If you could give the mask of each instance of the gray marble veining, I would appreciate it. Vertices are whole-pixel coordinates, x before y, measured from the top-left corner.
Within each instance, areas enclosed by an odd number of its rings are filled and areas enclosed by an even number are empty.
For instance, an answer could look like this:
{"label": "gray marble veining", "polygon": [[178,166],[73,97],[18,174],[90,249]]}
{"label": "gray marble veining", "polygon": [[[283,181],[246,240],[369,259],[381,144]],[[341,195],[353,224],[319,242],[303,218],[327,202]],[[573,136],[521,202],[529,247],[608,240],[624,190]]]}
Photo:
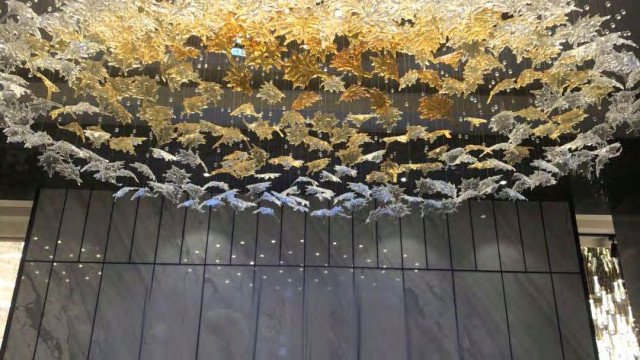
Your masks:
{"label": "gray marble veining", "polygon": [[52,260],[62,215],[64,210],[64,205],[67,191],[56,189],[42,189],[39,194],[38,201],[34,206],[37,206],[30,235],[28,252],[26,256],[27,260]]}
{"label": "gray marble veining", "polygon": [[358,325],[354,289],[354,275],[350,269],[336,269],[306,268],[305,273],[304,346],[304,359],[313,360],[323,360],[327,359],[338,360],[357,359],[358,349]]}
{"label": "gray marble veining", "polygon": [[108,191],[93,191],[87,216],[86,224],[80,257],[81,261],[102,261],[104,258],[112,207],[113,203],[112,193]]}
{"label": "gray marble veining", "polygon": [[142,333],[142,325],[145,301],[150,297],[152,265],[114,264],[105,264],[103,271],[103,279],[101,284],[100,295],[95,318],[95,322],[89,355],[89,359],[112,360],[110,359],[129,360],[138,359],[138,354]]}
{"label": "gray marble veining", "polygon": [[53,268],[41,326],[37,343],[35,359],[49,360],[54,359],[83,359],[87,357],[100,277],[101,265],[95,264],[84,264],[58,263]]}
{"label": "gray marble veining", "polygon": [[256,303],[254,296],[254,269],[250,267],[225,267],[207,266],[205,272],[203,299],[198,350],[198,359],[209,359],[242,360],[252,358],[254,344]]}
{"label": "gray marble veining", "polygon": [[255,355],[255,359],[264,360],[286,359],[297,360],[302,359],[303,347],[303,279],[304,275],[302,269],[289,267],[285,268],[269,267],[267,268],[258,268],[256,275],[256,290],[258,312]]}
{"label": "gray marble veining", "polygon": [[202,264],[205,260],[208,230],[209,226],[209,212],[206,208],[203,212],[193,209],[188,209],[186,216],[184,228],[184,233],[182,249],[181,263],[190,264]]}
{"label": "gray marble veining", "polygon": [[550,275],[544,274],[504,273],[504,283],[509,323],[509,328],[513,354],[513,359],[563,359],[560,337],[555,310],[555,305]]}
{"label": "gray marble veining", "polygon": [[459,338],[461,357],[465,359],[511,359],[510,346],[501,276],[499,273],[463,272],[454,272]]}
{"label": "gray marble veining", "polygon": [[57,247],[55,251],[55,260],[60,261],[77,261],[80,255],[80,250],[85,227],[85,221],[90,200],[91,194],[90,190],[68,190],[64,211],[61,222]]}
{"label": "gray marble veining", "polygon": [[160,360],[185,359],[194,359],[196,355],[198,324],[204,266],[192,266],[156,265],[155,272],[153,276],[151,295],[148,300],[144,313],[144,326],[140,359]]}
{"label": "gray marble veining", "polygon": [[405,313],[408,341],[408,359],[412,360],[431,359],[459,359],[457,342],[455,309],[453,297],[451,272],[439,271],[405,271],[404,282]]}
{"label": "gray marble veining", "polygon": [[37,263],[26,262],[20,282],[12,320],[10,325],[9,332],[5,336],[7,343],[6,351],[4,355],[4,359],[9,360],[16,360],[29,359],[33,356],[43,309],[45,298],[45,293],[51,267],[51,263]]}
{"label": "gray marble veining", "polygon": [[360,340],[359,345],[360,358],[374,360],[405,359],[407,355],[408,339],[406,335],[405,316],[405,310],[403,292],[402,272],[398,270],[390,270],[384,271],[380,270],[358,269],[356,273],[356,284]]}
{"label": "gray marble veining", "polygon": [[134,230],[134,234],[131,252],[131,262],[145,262],[150,263],[154,262],[155,258],[162,204],[163,200],[158,197],[143,197],[139,201]]}

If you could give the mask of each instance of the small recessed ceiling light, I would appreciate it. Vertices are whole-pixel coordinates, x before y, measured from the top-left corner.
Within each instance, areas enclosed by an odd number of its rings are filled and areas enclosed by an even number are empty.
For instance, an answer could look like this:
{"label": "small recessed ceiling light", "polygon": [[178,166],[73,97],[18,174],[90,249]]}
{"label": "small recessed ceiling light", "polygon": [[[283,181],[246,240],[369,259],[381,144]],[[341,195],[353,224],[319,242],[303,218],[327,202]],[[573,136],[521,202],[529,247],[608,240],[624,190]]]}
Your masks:
{"label": "small recessed ceiling light", "polygon": [[501,185],[506,185],[507,183],[507,181],[505,180],[503,180],[498,183]]}
{"label": "small recessed ceiling light", "polygon": [[407,180],[407,178],[405,177],[403,177],[401,178],[400,179],[401,182],[406,182]]}

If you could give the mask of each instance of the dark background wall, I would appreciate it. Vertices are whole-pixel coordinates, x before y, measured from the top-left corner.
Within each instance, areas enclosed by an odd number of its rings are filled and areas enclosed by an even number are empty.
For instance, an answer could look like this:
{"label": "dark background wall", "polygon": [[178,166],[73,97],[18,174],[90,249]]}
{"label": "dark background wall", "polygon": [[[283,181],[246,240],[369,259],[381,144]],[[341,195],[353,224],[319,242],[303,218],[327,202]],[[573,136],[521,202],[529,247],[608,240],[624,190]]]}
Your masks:
{"label": "dark background wall", "polygon": [[213,213],[181,209],[158,198],[113,201],[110,191],[42,189],[39,194],[3,354],[5,359],[347,359],[469,359],[584,359],[595,358],[571,213],[567,202],[508,202],[472,201],[450,216],[435,215],[421,218],[418,212],[400,220],[387,219],[367,224],[364,213],[356,213],[352,219],[319,219],[285,209],[276,218],[222,210]]}

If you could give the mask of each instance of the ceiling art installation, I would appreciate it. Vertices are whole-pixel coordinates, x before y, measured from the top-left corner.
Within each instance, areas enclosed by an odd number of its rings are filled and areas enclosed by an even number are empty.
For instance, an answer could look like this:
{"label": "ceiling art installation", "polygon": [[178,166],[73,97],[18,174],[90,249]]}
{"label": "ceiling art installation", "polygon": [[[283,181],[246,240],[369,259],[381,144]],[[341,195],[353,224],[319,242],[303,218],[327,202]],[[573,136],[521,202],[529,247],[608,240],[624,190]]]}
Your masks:
{"label": "ceiling art installation", "polygon": [[116,196],[162,196],[178,205],[202,210],[224,206],[273,216],[281,206],[309,212],[309,198],[315,197],[330,205],[310,213],[314,216],[349,216],[354,210],[371,205],[370,221],[383,216],[401,217],[416,209],[426,212],[450,212],[467,199],[489,197],[519,200],[533,187],[553,185],[566,174],[598,175],[605,164],[622,151],[612,134],[640,128],[640,104],[637,100],[640,66],[627,32],[616,32],[609,16],[595,15],[567,0],[435,0],[317,1],[99,0],[57,1],[43,11],[34,11],[35,5],[11,0],[0,21],[0,125],[9,141],[39,150],[39,163],[49,174],[80,182],[90,177],[121,187]]}

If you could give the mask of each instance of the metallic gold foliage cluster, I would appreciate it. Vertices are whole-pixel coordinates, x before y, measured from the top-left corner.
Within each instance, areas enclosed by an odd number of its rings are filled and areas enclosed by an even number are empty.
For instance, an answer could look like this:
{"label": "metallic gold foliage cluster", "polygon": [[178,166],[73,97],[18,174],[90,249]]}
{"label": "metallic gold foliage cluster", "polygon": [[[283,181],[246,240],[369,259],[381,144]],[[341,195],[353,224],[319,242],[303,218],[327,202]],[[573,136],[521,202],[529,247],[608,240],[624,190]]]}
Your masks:
{"label": "metallic gold foliage cluster", "polygon": [[[523,200],[522,191],[555,183],[558,177],[569,173],[598,174],[606,162],[620,153],[620,145],[611,142],[615,130],[623,126],[634,132],[640,124],[636,85],[640,80],[640,62],[630,50],[635,45],[622,33],[605,30],[609,17],[586,14],[569,0],[434,0],[242,1],[60,0],[44,14],[36,14],[27,4],[11,0],[0,24],[0,69],[2,128],[10,141],[41,149],[40,164],[49,172],[80,182],[85,171],[106,182],[138,184],[123,188],[118,197],[136,188],[135,196],[162,195],[183,205],[198,208],[229,205],[240,211],[258,205],[255,199],[307,211],[303,193],[340,204],[341,210],[314,213],[334,216],[347,214],[373,200],[379,205],[369,216],[403,216],[415,205],[425,211],[450,211],[469,198],[492,196]],[[494,135],[504,142],[455,144],[451,125]],[[456,117],[455,103],[478,99],[481,92],[486,92],[490,114]],[[515,90],[532,100],[528,105],[510,109],[496,105],[495,95],[508,95]],[[283,193],[269,188],[268,181],[290,170],[300,177]],[[228,97],[239,99],[227,113],[231,121],[220,122],[207,116]],[[277,140],[282,144],[306,148],[304,161],[285,151],[274,153],[266,144]],[[419,159],[402,159],[390,148],[398,144],[423,148]],[[229,176],[248,189],[255,202],[243,200],[238,189],[219,181],[218,176]],[[439,179],[451,169],[463,167],[468,175],[456,184]],[[406,193],[398,182],[408,173],[416,174],[416,193]],[[167,171],[161,175],[139,160],[144,157],[166,163]],[[554,144],[532,159],[531,143],[548,140]],[[398,103],[396,92],[421,95],[414,105]],[[210,55],[224,58],[223,67],[206,72]],[[56,122],[60,131],[45,132],[34,122]],[[199,156],[208,151],[220,154],[220,161],[209,162]],[[111,119],[117,126],[107,127],[85,119]],[[343,183],[341,195],[320,186]],[[206,201],[201,200],[208,189],[223,192]],[[208,184],[193,184],[200,176],[213,177]],[[135,129],[149,127],[149,135],[135,134]],[[112,160],[107,151],[130,160]],[[39,93],[31,88],[41,82],[45,91]],[[416,112],[418,121],[405,120]],[[341,113],[326,112],[330,109],[342,109]]]}

